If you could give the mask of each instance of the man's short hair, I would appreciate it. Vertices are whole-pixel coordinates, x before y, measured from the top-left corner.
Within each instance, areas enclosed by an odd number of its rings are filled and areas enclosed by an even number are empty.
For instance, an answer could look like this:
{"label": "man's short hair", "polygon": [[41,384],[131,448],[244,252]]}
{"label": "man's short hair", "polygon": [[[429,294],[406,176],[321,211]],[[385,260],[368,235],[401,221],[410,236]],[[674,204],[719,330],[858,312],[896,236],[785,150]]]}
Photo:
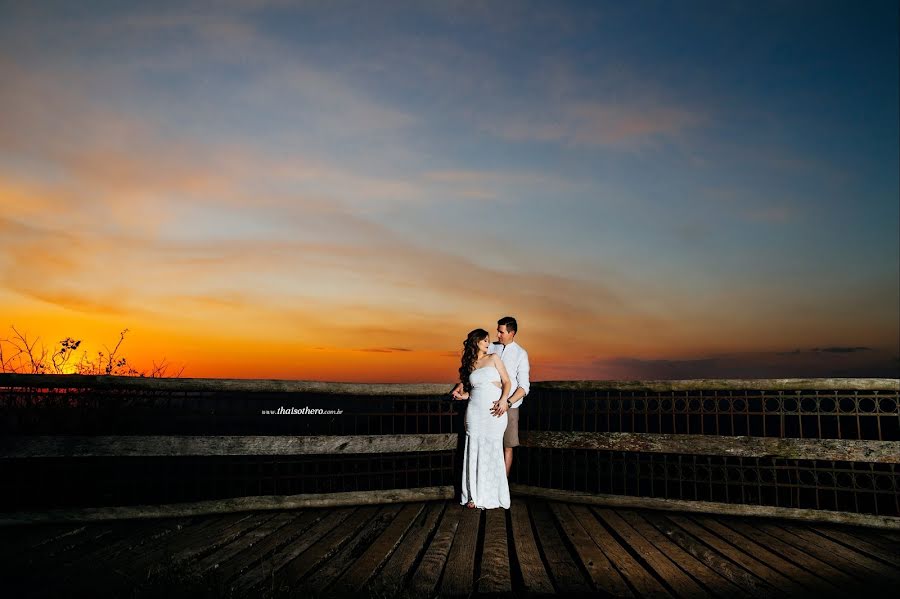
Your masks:
{"label": "man's short hair", "polygon": [[517,322],[515,318],[510,316],[506,316],[497,321],[498,326],[506,326],[507,331],[515,333],[517,332]]}

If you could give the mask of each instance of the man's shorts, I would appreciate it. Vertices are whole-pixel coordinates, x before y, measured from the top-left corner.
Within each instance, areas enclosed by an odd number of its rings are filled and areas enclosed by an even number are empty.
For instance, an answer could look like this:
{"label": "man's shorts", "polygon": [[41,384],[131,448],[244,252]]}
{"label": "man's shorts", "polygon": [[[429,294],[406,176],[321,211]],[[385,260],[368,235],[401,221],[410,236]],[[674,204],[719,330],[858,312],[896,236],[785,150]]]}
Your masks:
{"label": "man's shorts", "polygon": [[519,408],[510,408],[507,410],[508,420],[508,424],[504,434],[503,442],[504,448],[510,448],[519,446]]}

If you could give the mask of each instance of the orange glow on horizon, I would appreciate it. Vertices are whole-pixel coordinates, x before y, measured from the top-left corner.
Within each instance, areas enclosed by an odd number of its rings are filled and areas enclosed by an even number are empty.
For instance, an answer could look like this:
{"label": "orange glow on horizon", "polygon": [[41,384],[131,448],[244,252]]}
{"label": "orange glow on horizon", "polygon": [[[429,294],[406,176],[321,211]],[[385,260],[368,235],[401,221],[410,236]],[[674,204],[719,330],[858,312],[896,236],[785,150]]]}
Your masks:
{"label": "orange glow on horizon", "polygon": [[[271,332],[258,332],[258,337],[218,334],[210,331],[153,327],[151,323],[138,323],[130,328],[116,356],[126,358],[129,367],[146,372],[163,363],[168,365],[167,376],[203,378],[309,380],[336,382],[397,383],[452,383],[456,381],[459,357],[452,348],[458,344],[457,340],[445,337],[435,340],[433,348],[366,347],[311,345],[299,342],[265,341],[275,337]],[[550,352],[538,342],[520,341],[529,351],[532,363],[531,380],[559,380],[668,378],[670,359],[682,365],[708,361],[702,354],[670,354],[664,359],[654,357],[619,359],[615,352],[580,356],[567,352]],[[14,326],[30,340],[52,353],[66,336],[84,341],[62,371],[72,374],[83,355],[96,362],[98,350],[106,353],[114,348],[122,328],[113,323],[118,317],[105,318],[94,315],[67,316],[60,310],[48,309],[42,318],[32,313],[30,318],[20,318]],[[855,357],[836,353],[783,358],[781,352],[735,354],[730,366],[724,363],[718,367],[727,369],[737,363],[746,362],[746,368],[771,368],[780,361],[786,365],[782,371],[790,375],[790,364],[807,368],[811,359],[830,360],[837,365],[860,364],[865,354]],[[702,372],[699,378],[715,378],[715,372]],[[13,332],[10,328],[1,338],[9,339]],[[695,374],[675,378],[698,378]]]}

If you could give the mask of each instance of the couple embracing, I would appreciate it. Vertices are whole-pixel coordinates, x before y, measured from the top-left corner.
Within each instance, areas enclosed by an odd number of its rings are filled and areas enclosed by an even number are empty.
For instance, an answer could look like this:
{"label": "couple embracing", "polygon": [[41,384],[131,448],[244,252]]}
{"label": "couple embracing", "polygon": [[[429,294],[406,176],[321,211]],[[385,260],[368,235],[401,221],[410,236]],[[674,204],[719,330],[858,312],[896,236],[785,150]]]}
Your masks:
{"label": "couple embracing", "polygon": [[515,318],[507,316],[499,320],[497,328],[498,341],[491,344],[487,330],[475,328],[465,339],[461,366],[459,370],[460,380],[452,392],[453,399],[470,401],[465,417],[466,435],[463,463],[461,503],[470,508],[490,509],[500,507],[507,509],[511,506],[508,479],[512,463],[514,447],[518,446],[519,408],[529,390],[529,364],[527,352],[514,341],[518,328]]}

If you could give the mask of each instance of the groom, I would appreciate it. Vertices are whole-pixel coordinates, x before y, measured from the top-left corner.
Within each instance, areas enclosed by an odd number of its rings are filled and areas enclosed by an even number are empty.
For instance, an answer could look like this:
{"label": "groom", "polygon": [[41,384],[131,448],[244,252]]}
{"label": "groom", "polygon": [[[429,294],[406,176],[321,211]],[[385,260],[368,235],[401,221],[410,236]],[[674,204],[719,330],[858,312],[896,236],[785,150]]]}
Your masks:
{"label": "groom", "polygon": [[[488,350],[488,354],[495,353],[499,355],[508,373],[511,383],[511,395],[505,399],[508,416],[508,424],[504,436],[504,454],[507,478],[511,469],[513,458],[513,448],[519,446],[519,408],[530,389],[529,373],[530,367],[527,351],[515,342],[517,331],[517,322],[515,318],[507,316],[500,319],[497,324],[498,341],[491,344]],[[457,395],[461,390],[461,384],[457,384],[452,393],[454,399],[462,399]],[[498,416],[502,415],[496,413],[499,401],[505,401],[502,397],[495,405],[491,412]]]}

